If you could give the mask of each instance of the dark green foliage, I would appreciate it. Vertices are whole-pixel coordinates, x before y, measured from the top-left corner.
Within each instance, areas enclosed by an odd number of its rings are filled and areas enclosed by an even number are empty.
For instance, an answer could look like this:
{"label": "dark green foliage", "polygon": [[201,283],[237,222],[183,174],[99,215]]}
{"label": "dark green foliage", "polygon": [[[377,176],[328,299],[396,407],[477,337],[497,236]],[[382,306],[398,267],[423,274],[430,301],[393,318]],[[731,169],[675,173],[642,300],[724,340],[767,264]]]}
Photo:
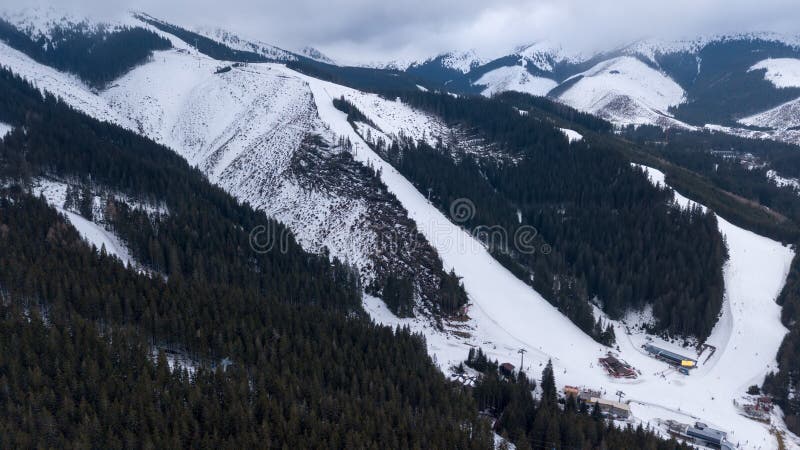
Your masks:
{"label": "dark green foliage", "polygon": [[476,351],[473,347],[469,351],[468,357],[464,364],[482,373],[495,372],[498,370],[498,363],[489,359],[480,347]]}
{"label": "dark green foliage", "polygon": [[767,140],[747,139],[721,133],[695,132],[672,129],[665,131],[652,126],[625,130],[625,136],[636,141],[644,152],[630,152],[633,158],[665,172],[669,183],[685,195],[709,207],[727,220],[739,226],[784,243],[795,242],[800,233],[797,226],[800,221],[800,205],[797,201],[797,191],[790,186],[779,187],[767,177],[767,170],[775,170],[778,174],[788,177],[800,177],[800,152],[796,146]]}
{"label": "dark green foliage", "polygon": [[563,400],[563,407],[559,402],[552,367],[549,363],[542,374],[543,399],[537,402],[532,394],[536,386],[523,372],[513,379],[507,379],[499,376],[496,367],[486,370],[472,391],[479,408],[497,418],[495,429],[498,434],[509,437],[518,449],[532,448],[547,449],[686,449],[692,448],[673,440],[662,440],[655,433],[640,426],[635,428],[631,426],[621,428],[604,418],[597,405],[578,404],[574,396]]}
{"label": "dark green foliage", "polygon": [[597,132],[611,132],[614,126],[609,122],[594,115],[579,111],[566,105],[556,102],[548,98],[535,96],[518,92],[508,91],[496,95],[492,98],[511,105],[522,111],[525,111],[537,117],[546,117],[551,119],[554,123],[560,122],[559,126],[586,129]]}
{"label": "dark green foliage", "polygon": [[[126,447],[151,441],[155,447],[196,447],[233,448],[289,445],[304,448],[348,448],[389,443],[404,448],[431,442],[437,447],[484,447],[480,430],[474,441],[456,424],[469,423],[479,431],[474,406],[449,386],[427,357],[423,340],[403,329],[395,332],[361,319],[271,295],[251,297],[233,286],[163,280],[138,274],[83,244],[77,232],[43,202],[18,192],[4,192],[0,205],[0,278],[5,306],[0,309],[0,383],[4,388],[0,394],[0,444],[4,447],[67,447],[82,442],[101,448]],[[180,373],[170,374],[161,360],[155,367],[148,359],[152,339],[182,347],[195,361],[219,361],[224,355],[236,363],[224,374],[203,369],[190,381]],[[334,281],[323,273],[307,275],[307,280],[334,288]],[[282,273],[280,268],[261,267],[265,271]],[[45,314],[47,326],[37,318]]]}
{"label": "dark green foliage", "polygon": [[[395,140],[390,148],[381,142],[374,143],[375,148],[422,192],[431,191],[431,199],[445,214],[456,200],[466,198],[475,205],[474,216],[462,223],[489,247],[490,252],[516,275],[530,284],[583,330],[603,343],[613,343],[613,333],[595,322],[588,301],[597,296],[603,309],[616,319],[628,309],[653,305],[657,323],[654,331],[705,338],[713,327],[723,300],[722,264],[728,255],[714,216],[697,208],[682,210],[671,204],[672,191],[653,187],[644,175],[612,148],[605,149],[602,141],[569,144],[560,131],[532,116],[521,117],[511,106],[491,100],[409,92],[402,97],[411,104],[441,116],[447,122],[483,137],[497,156],[477,157],[444,147],[438,148]],[[528,240],[519,242],[526,231]]]}
{"label": "dark green foliage", "polygon": [[65,28],[57,27],[51,30],[49,39],[40,36],[35,40],[6,21],[0,19],[0,39],[12,47],[26,54],[37,61],[63,71],[74,73],[90,85],[101,88],[149,58],[154,50],[163,50],[171,47],[170,42],[151,31],[138,27],[124,27],[116,29],[108,29],[101,26],[95,30],[84,24],[80,24],[74,28]]}
{"label": "dark green foliage", "polygon": [[414,289],[413,282],[408,279],[400,278],[390,275],[387,279],[382,291],[382,298],[390,310],[400,317],[413,317],[414,295]]}
{"label": "dark green foliage", "polygon": [[378,127],[352,103],[347,100],[342,96],[341,98],[334,99],[333,102],[334,107],[347,114],[347,120],[352,124],[355,122],[361,122],[371,126],[372,127],[378,129]]}
{"label": "dark green foliage", "polygon": [[800,390],[800,256],[795,256],[785,285],[778,298],[778,302],[782,307],[782,321],[789,330],[782,343],[777,356],[779,371],[768,374],[763,385],[764,393],[773,396],[777,405],[781,407],[785,415],[784,419],[790,431],[794,433],[800,433],[800,398],[797,394]]}
{"label": "dark green foliage", "polygon": [[[708,123],[734,124],[735,120],[770,108],[800,96],[800,88],[777,88],[764,78],[764,70],[749,71],[749,68],[765,58],[798,57],[797,50],[785,44],[754,39],[756,40],[730,40],[711,43],[703,48],[695,58],[695,63],[702,61],[701,70],[691,79],[690,83],[683,85],[687,92],[687,101],[674,109],[677,118],[701,126]],[[677,63],[678,79],[685,83],[688,79],[685,60],[664,61],[667,72],[671,70],[669,63]]]}
{"label": "dark green foliage", "polygon": [[555,378],[553,370],[552,361],[548,359],[548,362],[542,373],[541,383],[542,395],[541,399],[542,403],[553,407],[556,405],[558,398],[558,394],[555,382]]}
{"label": "dark green foliage", "polygon": [[[44,202],[16,187],[0,192],[0,351],[0,448],[40,447],[53,448],[75,447],[232,448],[274,447],[307,448],[488,448],[492,440],[472,401],[451,386],[427,356],[424,340],[406,330],[393,330],[370,323],[360,307],[360,289],[349,268],[303,251],[283,226],[236,202],[167,149],[118,128],[82,116],[52,98],[45,98],[25,83],[4,71],[0,72],[0,105],[11,106],[3,112],[10,122],[25,127],[0,142],[0,167],[4,182],[24,183],[32,176],[48,176],[80,182],[95,193],[107,189],[138,201],[165,206],[168,213],[148,215],[111,200],[103,213],[139,260],[158,272],[148,275],[123,267],[118,260],[85,245],[75,229]],[[202,366],[195,377],[167,371],[163,356],[154,364],[149,357],[153,343],[178,349]],[[248,232],[259,225],[288,237],[283,248],[258,253],[249,247]],[[225,373],[205,369],[224,357],[235,362]],[[77,209],[87,194],[72,192]]]}

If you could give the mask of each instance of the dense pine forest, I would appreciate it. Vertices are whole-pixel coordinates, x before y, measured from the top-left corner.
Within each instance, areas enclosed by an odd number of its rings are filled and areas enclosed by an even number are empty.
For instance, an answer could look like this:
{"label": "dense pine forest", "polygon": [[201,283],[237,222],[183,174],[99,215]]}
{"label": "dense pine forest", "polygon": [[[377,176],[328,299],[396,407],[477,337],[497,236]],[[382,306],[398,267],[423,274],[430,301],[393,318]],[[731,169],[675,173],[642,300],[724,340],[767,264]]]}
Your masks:
{"label": "dense pine forest", "polygon": [[[306,253],[290,238],[284,251],[260,253],[249,249],[248,231],[259,225],[285,231],[280,224],[229,197],[171,151],[123,129],[85,117],[4,70],[0,72],[0,119],[17,127],[0,142],[0,174],[4,186],[0,198],[0,447],[163,448],[188,447],[221,448],[295,447],[308,448],[492,448],[489,423],[478,414],[478,401],[445,379],[427,354],[424,338],[401,328],[394,330],[373,324],[360,307],[360,286],[352,269],[334,260]],[[128,267],[102,249],[90,248],[71,225],[43,199],[32,196],[26,187],[42,177],[70,181],[66,205],[90,219],[96,213],[86,200],[89,195],[108,193],[102,219],[119,234],[149,271]],[[620,430],[598,419],[579,418],[552,408],[549,416],[586,433],[584,449],[606,441],[632,448],[655,439],[635,430]],[[144,216],[136,204],[161,205]],[[116,199],[110,192],[134,201],[134,206]],[[180,354],[186,367],[170,358]],[[664,441],[657,448],[676,448]],[[143,238],[155,231],[158,239]]]}
{"label": "dense pine forest", "polygon": [[[477,232],[478,238],[493,240],[493,234],[483,235],[484,227],[501,227],[510,238],[533,226],[536,236],[528,236],[530,251],[523,252],[508,242],[487,242],[493,255],[519,277],[528,282],[585,331],[606,344],[614,340],[602,323],[594,320],[589,302],[594,301],[613,318],[621,317],[626,311],[652,305],[656,321],[652,331],[704,339],[710,332],[719,314],[723,293],[722,266],[728,252],[717,228],[716,217],[699,209],[682,210],[671,204],[672,191],[653,187],[639,169],[632,167],[622,155],[587,140],[570,145],[559,130],[534,116],[523,116],[507,103],[514,98],[501,102],[478,98],[462,98],[418,92],[390,94],[437,115],[455,127],[483,140],[495,154],[486,156],[443,143],[439,148],[395,139],[390,147],[383,142],[373,142],[376,149],[423,192],[432,191],[432,200],[446,213],[455,200],[465,197],[475,204],[475,215],[462,225]],[[336,103],[355,121],[364,115],[342,100]],[[577,117],[589,127],[604,130],[603,122]],[[571,111],[550,108],[551,113],[566,117]],[[539,103],[529,102],[529,107],[543,108]]]}
{"label": "dense pine forest", "polygon": [[778,405],[782,408],[785,415],[784,419],[789,430],[796,434],[800,433],[800,398],[797,394],[800,390],[800,257],[795,256],[785,285],[778,299],[778,303],[782,306],[781,319],[783,323],[789,330],[781,345],[777,356],[779,371],[767,375],[763,385],[764,392],[774,397]]}
{"label": "dense pine forest", "polygon": [[[488,448],[492,442],[473,402],[449,384],[428,357],[423,339],[404,330],[393,330],[371,324],[361,309],[357,280],[346,266],[306,253],[291,240],[285,251],[254,253],[248,246],[248,231],[256,226],[282,227],[213,187],[171,151],[121,129],[81,116],[52,98],[40,99],[38,91],[4,71],[0,80],[4,119],[20,127],[0,144],[4,179],[22,183],[39,176],[60,177],[123,193],[130,198],[164,203],[171,222],[155,222],[169,246],[159,273],[146,275],[125,267],[117,260],[87,247],[73,228],[48,205],[17,188],[4,191],[0,203],[0,283],[3,301],[1,347],[8,350],[0,362],[3,402],[0,447],[70,447],[82,443],[101,448],[206,446],[216,448],[275,447],[326,448],[393,447]],[[153,361],[149,356],[153,348],[177,350],[200,365],[195,376],[167,371],[163,355]],[[211,368],[225,357],[234,364],[224,370]]]}
{"label": "dense pine forest", "polygon": [[153,32],[139,27],[108,28],[101,26],[95,29],[85,24],[70,28],[54,27],[48,37],[41,36],[34,38],[0,18],[0,39],[10,46],[26,54],[38,62],[51,66],[57,69],[75,74],[87,83],[97,88],[101,88],[150,57],[153,51],[167,49],[172,46],[169,41]]}
{"label": "dense pine forest", "polygon": [[800,178],[800,153],[796,146],[767,140],[741,138],[721,133],[695,132],[676,130],[665,131],[651,127],[639,127],[625,131],[625,136],[641,144],[653,154],[674,164],[702,175],[719,188],[754,201],[779,213],[796,223],[800,222],[800,206],[797,201],[797,190],[791,186],[779,186],[768,178],[767,171],[774,171],[777,175],[789,178]]}
{"label": "dense pine forest", "polygon": [[[251,277],[274,276],[271,290],[255,295],[232,284],[215,283],[196,273],[194,280],[159,281],[126,269],[118,261],[85,246],[76,231],[42,201],[18,192],[5,192],[0,203],[0,263],[4,301],[0,311],[2,328],[0,444],[3,448],[88,446],[96,448],[171,447],[249,448],[261,447],[352,448],[390,445],[394,447],[486,448],[489,439],[472,403],[447,383],[426,355],[424,340],[405,331],[380,328],[363,319],[310,304],[308,294],[280,280],[300,276],[310,288],[334,293],[345,291],[325,268],[297,271],[286,258],[315,259],[296,250],[278,257],[274,267],[264,266]],[[169,372],[163,351],[155,361],[149,358],[154,342],[184,350],[194,361],[220,361],[224,356],[234,363],[225,370],[200,367],[190,380],[187,372]]]}

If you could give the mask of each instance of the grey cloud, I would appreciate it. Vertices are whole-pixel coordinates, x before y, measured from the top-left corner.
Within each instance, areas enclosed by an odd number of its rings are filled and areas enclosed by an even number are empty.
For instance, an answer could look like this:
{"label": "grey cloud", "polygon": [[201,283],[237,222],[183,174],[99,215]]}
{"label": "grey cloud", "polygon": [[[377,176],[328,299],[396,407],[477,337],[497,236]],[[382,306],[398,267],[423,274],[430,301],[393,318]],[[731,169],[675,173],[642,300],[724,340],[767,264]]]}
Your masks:
{"label": "grey cloud", "polygon": [[[541,40],[557,42],[578,50],[606,48],[642,37],[659,37],[670,38],[720,32],[769,31],[800,33],[800,11],[795,0],[503,0],[486,1],[472,0],[404,0],[388,1],[366,0],[261,0],[177,0],[120,0],[109,6],[108,0],[66,0],[52,4],[110,13],[114,10],[139,9],[184,25],[215,25],[280,46],[291,48],[312,45],[336,58],[356,61],[416,58],[452,49],[475,49],[488,56],[500,55],[519,44]],[[23,2],[19,0],[1,0],[5,3]]]}

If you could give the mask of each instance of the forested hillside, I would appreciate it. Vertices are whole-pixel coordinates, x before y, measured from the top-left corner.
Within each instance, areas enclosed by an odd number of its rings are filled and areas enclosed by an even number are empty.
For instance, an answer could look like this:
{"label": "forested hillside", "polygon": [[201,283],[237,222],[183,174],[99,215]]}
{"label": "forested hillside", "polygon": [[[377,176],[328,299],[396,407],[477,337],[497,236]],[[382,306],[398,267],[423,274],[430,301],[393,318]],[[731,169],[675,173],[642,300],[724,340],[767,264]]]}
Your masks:
{"label": "forested hillside", "polygon": [[[361,67],[340,66],[322,62],[300,55],[293,54],[291,58],[281,61],[294,70],[318,78],[359,89],[369,91],[377,91],[387,89],[417,90],[416,79],[402,72]],[[145,14],[137,14],[136,18],[174,36],[196,47],[198,51],[212,58],[224,61],[253,62],[268,62],[274,59],[255,52],[235,49],[215,40],[173,24],[152,17]]]}
{"label": "forested hillside", "polygon": [[764,392],[775,397],[777,403],[784,410],[786,426],[794,433],[800,433],[800,399],[797,394],[800,389],[800,257],[795,257],[785,285],[777,301],[783,306],[781,317],[782,322],[790,330],[784,339],[777,356],[779,370],[767,376],[763,385]]}
{"label": "forested hillside", "polygon": [[[0,204],[0,283],[3,299],[1,348],[8,349],[0,362],[3,403],[1,447],[62,447],[82,443],[104,448],[151,444],[156,447],[199,446],[234,448],[269,446],[346,448],[388,445],[395,447],[487,448],[490,440],[473,403],[448,384],[430,360],[421,337],[372,325],[361,310],[357,279],[346,266],[306,253],[290,240],[284,251],[256,253],[249,247],[248,232],[258,225],[284,231],[281,226],[226,195],[167,149],[121,129],[86,118],[52,98],[42,99],[37,91],[4,70],[0,78],[4,120],[20,127],[0,143],[0,157],[5,181],[22,182],[40,176],[57,177],[165,204],[169,213],[154,223],[166,260],[163,266],[144,261],[168,277],[148,276],[123,267],[118,260],[91,250],[57,212],[18,188],[4,190]],[[151,349],[166,347],[186,355],[199,366],[190,384],[186,374],[167,372],[163,357],[150,361]],[[225,371],[210,369],[225,357],[234,364]]]}
{"label": "forested hillside", "polygon": [[[533,253],[487,242],[496,258],[533,286],[578,325],[603,343],[614,339],[592,318],[589,301],[597,302],[611,317],[620,318],[626,311],[652,305],[655,319],[654,331],[705,339],[715,323],[723,300],[722,266],[727,253],[714,216],[698,209],[682,210],[670,204],[671,192],[653,187],[642,173],[612,149],[597,148],[587,141],[569,144],[560,130],[534,116],[523,116],[509,105],[481,98],[454,98],[450,96],[410,92],[397,94],[412,105],[438,115],[448,123],[482,137],[504,156],[479,156],[453,148],[433,148],[421,143],[393,141],[391,146],[375,141],[375,148],[423,192],[432,191],[432,199],[445,212],[456,199],[467,198],[475,204],[475,215],[462,225],[474,231],[479,226],[500,226],[512,237],[523,227],[533,226],[537,233]],[[602,122],[586,123],[595,128],[603,128]]]}
{"label": "forested hillside", "polygon": [[56,27],[49,31],[49,36],[32,36],[18,29],[8,22],[0,18],[0,39],[10,46],[26,54],[38,62],[79,76],[82,80],[96,88],[102,88],[151,56],[153,51],[171,48],[170,42],[151,31],[138,27],[111,27],[100,25],[92,27],[84,23],[76,27]]}
{"label": "forested hillside", "polygon": [[714,209],[716,213],[730,221],[758,233],[786,243],[794,243],[800,235],[798,227],[800,220],[797,189],[790,185],[779,185],[770,174],[791,178],[800,177],[800,155],[796,146],[762,139],[748,139],[721,133],[702,132],[670,129],[666,131],[655,127],[642,126],[635,129],[631,128],[625,129],[622,136],[639,144],[635,147],[623,144],[633,159],[657,167],[666,173],[669,183],[690,197]]}
{"label": "forested hillside", "polygon": [[[99,448],[164,447],[254,448],[259,447],[334,448],[492,448],[489,423],[478,415],[478,401],[446,380],[427,355],[424,339],[404,329],[393,330],[373,324],[361,310],[359,280],[346,265],[304,252],[290,237],[281,251],[253,252],[247,233],[260,225],[291,236],[281,225],[229,197],[171,151],[120,128],[85,117],[4,70],[0,72],[0,120],[15,127],[0,143],[0,278],[0,447],[95,447]],[[150,271],[126,267],[103,250],[89,247],[67,220],[42,198],[32,197],[26,187],[43,178],[61,180],[75,186],[67,201],[82,204],[87,191],[104,197],[103,218]],[[636,430],[620,430],[600,420],[549,407],[546,413],[526,412],[527,426],[550,430],[555,420],[571,432],[565,443],[676,446]],[[163,210],[146,214],[111,193],[142,203],[163,205]],[[92,208],[75,207],[91,220]],[[518,435],[523,449],[528,443],[524,433]]]}

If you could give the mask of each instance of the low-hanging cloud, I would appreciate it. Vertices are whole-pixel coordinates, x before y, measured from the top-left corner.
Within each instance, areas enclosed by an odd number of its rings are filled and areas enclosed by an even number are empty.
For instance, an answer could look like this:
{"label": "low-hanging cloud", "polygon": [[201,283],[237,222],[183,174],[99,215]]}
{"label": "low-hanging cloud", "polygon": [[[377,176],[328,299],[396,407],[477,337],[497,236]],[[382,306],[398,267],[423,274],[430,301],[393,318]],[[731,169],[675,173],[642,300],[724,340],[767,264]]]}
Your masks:
{"label": "low-hanging cloud", "polygon": [[[644,37],[679,38],[701,34],[764,31],[800,33],[800,10],[796,0],[593,0],[404,0],[389,2],[370,0],[227,0],[223,2],[216,0],[119,0],[110,5],[107,0],[49,0],[55,6],[113,15],[129,9],[142,10],[186,26],[219,26],[250,37],[291,49],[312,45],[338,59],[346,61],[381,61],[422,57],[453,49],[474,49],[487,56],[498,56],[521,44],[544,40],[562,44],[569,49],[589,51],[604,49]],[[3,6],[24,6],[30,2],[21,0],[2,0]]]}

